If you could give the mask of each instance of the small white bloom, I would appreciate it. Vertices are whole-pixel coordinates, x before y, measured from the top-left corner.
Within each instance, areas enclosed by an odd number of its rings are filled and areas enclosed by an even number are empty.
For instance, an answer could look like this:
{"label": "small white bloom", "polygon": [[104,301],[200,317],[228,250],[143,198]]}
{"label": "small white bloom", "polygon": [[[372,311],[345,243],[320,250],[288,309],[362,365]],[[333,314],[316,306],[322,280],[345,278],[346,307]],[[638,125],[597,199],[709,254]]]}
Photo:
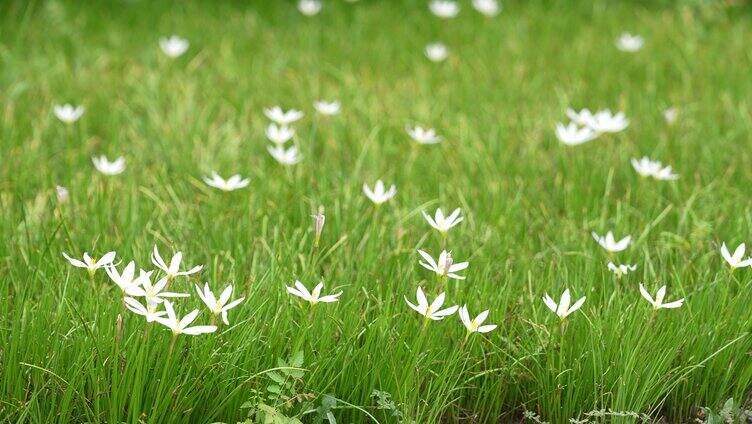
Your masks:
{"label": "small white bloom", "polygon": [[319,100],[314,102],[314,107],[317,112],[323,115],[330,116],[339,114],[341,106],[340,102],[336,101],[328,102],[323,100]]}
{"label": "small white bloom", "polygon": [[675,123],[678,117],[679,112],[678,112],[677,108],[673,107],[666,109],[663,113],[664,118],[667,124],[671,125]]}
{"label": "small white bloom", "polygon": [[326,217],[324,213],[324,207],[320,205],[317,214],[312,215],[314,222],[314,231],[315,241],[314,239],[315,246],[318,246],[322,232],[323,232],[323,228],[325,224]]}
{"label": "small white bloom", "polygon": [[447,47],[441,43],[437,42],[429,44],[425,47],[424,54],[430,61],[435,62],[440,62],[445,60],[448,56],[449,51]]}
{"label": "small white bloom", "polygon": [[310,293],[305,286],[301,282],[296,280],[293,289],[293,287],[286,286],[288,293],[293,295],[299,297],[313,305],[315,305],[320,302],[326,303],[330,303],[338,301],[342,291],[332,295],[320,296],[321,291],[324,287],[323,282],[318,283]]}
{"label": "small white bloom", "polygon": [[571,108],[566,108],[566,114],[568,118],[578,125],[585,126],[589,127],[595,117],[587,107],[578,112]]}
{"label": "small white bloom", "polygon": [[395,185],[391,185],[390,190],[385,190],[384,184],[381,180],[377,180],[372,191],[365,182],[363,185],[363,189],[364,193],[374,204],[379,205],[389,200],[395,196],[397,191]]}
{"label": "small white bloom", "polygon": [[286,112],[282,110],[279,106],[275,106],[271,108],[265,108],[264,113],[267,117],[269,119],[277,123],[278,124],[286,126],[300,119],[304,116],[304,112],[293,109]]}
{"label": "small white bloom", "polygon": [[192,268],[187,271],[178,271],[182,260],[182,252],[178,251],[171,259],[169,265],[163,260],[155,244],[153,250],[151,257],[152,263],[166,274],[166,278],[169,280],[179,276],[186,276],[194,274],[201,271],[203,269],[203,265],[199,265]]}
{"label": "small white bloom", "polygon": [[616,265],[612,262],[609,262],[606,267],[618,277],[625,275],[632,271],[636,270],[637,266],[635,265],[624,264]]}
{"label": "small white bloom", "polygon": [[267,138],[271,141],[276,144],[283,144],[290,140],[295,134],[295,130],[289,127],[284,125],[278,126],[274,123],[270,123],[265,132]]}
{"label": "small white bloom", "polygon": [[430,305],[429,304],[424,293],[419,286],[416,293],[417,305],[412,304],[405,296],[405,300],[409,307],[426,318],[436,321],[444,319],[446,317],[451,315],[457,311],[458,306],[452,306],[442,310],[441,308],[445,300],[445,293],[440,293]]}
{"label": "small white bloom", "polygon": [[125,306],[131,311],[146,318],[147,322],[152,322],[156,320],[156,318],[161,317],[167,314],[167,311],[156,311],[159,303],[147,301],[147,306],[145,306],[137,300],[131,297],[125,297],[124,300]]}
{"label": "small white bloom", "polygon": [[627,52],[637,52],[643,47],[644,41],[643,37],[638,35],[634,35],[625,32],[617,39],[616,44],[617,48],[622,51]]}
{"label": "small white bloom", "polygon": [[655,299],[648,293],[641,282],[639,288],[641,294],[648,302],[652,304],[654,309],[670,309],[677,308],[683,305],[684,298],[668,303],[663,303],[663,300],[666,294],[666,285],[663,286],[657,291]]}
{"label": "small white bloom", "polygon": [[580,128],[574,121],[565,126],[561,123],[556,123],[556,136],[561,142],[567,145],[577,145],[586,143],[597,138],[599,134],[594,131],[590,128],[586,126]]}
{"label": "small white bloom", "polygon": [[464,280],[466,277],[455,274],[469,267],[469,262],[454,263],[451,254],[445,250],[442,251],[437,262],[432,258],[430,254],[422,250],[418,250],[418,252],[425,261],[419,261],[420,265],[429,270],[434,272],[440,276],[460,280]]}
{"label": "small white bloom", "polygon": [[432,0],[429,4],[429,9],[431,13],[438,17],[443,18],[452,18],[456,17],[460,10],[459,5],[455,1],[449,0]]}
{"label": "small white bloom", "polygon": [[164,302],[167,318],[161,317],[155,317],[155,320],[165,326],[172,330],[173,334],[177,335],[181,334],[196,335],[215,332],[217,327],[212,325],[206,326],[200,326],[188,327],[195,319],[199,313],[198,309],[193,310],[181,319],[178,319],[175,313],[172,303],[166,300]]}
{"label": "small white bloom", "polygon": [[743,259],[746,249],[745,243],[739,244],[732,255],[731,255],[724,241],[721,247],[721,254],[723,258],[728,264],[732,268],[739,268],[748,267],[752,265],[752,258]]}
{"label": "small white bloom", "polygon": [[660,180],[675,180],[679,178],[679,176],[673,173],[671,165],[664,167],[660,161],[654,161],[645,156],[640,159],[631,159],[631,163],[636,172],[643,177],[651,177]]}
{"label": "small white bloom", "polygon": [[89,256],[88,252],[84,252],[83,257],[83,261],[70,257],[66,252],[62,252],[62,254],[69,262],[69,263],[75,267],[87,269],[91,275],[98,269],[111,265],[115,258],[116,252],[111,251],[106,253],[98,260]]}
{"label": "small white bloom", "polygon": [[300,155],[297,146],[292,146],[286,150],[283,146],[268,146],[267,149],[271,156],[279,163],[286,166],[290,166],[294,165],[298,163],[302,160],[302,156]]}
{"label": "small white bloom", "polygon": [[203,179],[206,184],[210,186],[227,192],[236,190],[248,186],[250,179],[248,178],[243,179],[239,174],[235,174],[226,180],[221,177],[217,172],[212,172],[211,178],[205,177]]}
{"label": "small white bloom", "polygon": [[56,187],[56,197],[58,202],[61,203],[66,203],[69,199],[69,191],[65,187],[58,185]]}
{"label": "small white bloom", "polygon": [[85,111],[85,108],[82,106],[74,106],[70,104],[63,105],[56,105],[53,107],[53,111],[56,117],[62,122],[69,124],[75,122],[81,118]]}
{"label": "small white bloom", "polygon": [[613,234],[610,230],[604,237],[599,236],[597,233],[593,232],[592,233],[593,238],[597,241],[600,246],[609,252],[619,252],[625,250],[629,245],[631,241],[631,237],[629,235],[616,242]]}
{"label": "small white bloom", "polygon": [[317,14],[321,11],[322,7],[322,3],[318,0],[299,0],[297,7],[300,12],[301,13],[306,16],[313,16]]}
{"label": "small white bloom", "polygon": [[477,332],[480,333],[487,333],[497,328],[497,325],[480,325],[488,318],[489,311],[485,310],[478,314],[475,318],[471,320],[466,305],[463,305],[459,310],[459,314],[461,321],[466,328],[469,333]]}
{"label": "small white bloom", "polygon": [[132,261],[124,268],[122,273],[118,272],[115,266],[111,264],[105,267],[106,272],[110,278],[121,290],[124,296],[145,296],[145,292],[141,286],[144,280],[149,278],[151,272],[140,271],[139,277],[135,278],[135,262]]}
{"label": "small white bloom", "polygon": [[428,145],[431,144],[436,144],[442,141],[442,137],[437,135],[435,129],[431,128],[424,128],[420,126],[416,126],[414,127],[406,127],[406,131],[413,140],[420,144]]}
{"label": "small white bloom", "polygon": [[561,319],[565,319],[569,315],[576,311],[584,304],[586,297],[581,298],[570,307],[571,297],[569,289],[565,289],[558,304],[546,293],[543,298],[545,305]]}
{"label": "small white bloom", "polygon": [[176,35],[172,35],[171,37],[167,38],[161,38],[159,41],[159,45],[162,51],[168,56],[172,58],[176,58],[182,55],[186,52],[189,47],[189,41]]}
{"label": "small white bloom", "polygon": [[142,286],[145,294],[143,295],[146,299],[148,303],[163,303],[164,298],[177,297],[183,298],[191,296],[186,293],[179,293],[163,291],[170,280],[170,278],[166,276],[160,279],[154,284],[152,286],[150,276],[153,272],[149,272],[142,280]]}
{"label": "small white bloom", "polygon": [[233,286],[229,285],[224,289],[218,299],[210,289],[207,282],[205,284],[203,290],[197,285],[195,286],[199,297],[206,305],[213,315],[221,315],[223,321],[226,325],[230,325],[227,318],[227,311],[239,305],[244,300],[244,296],[229,303],[228,302],[232,294]]}
{"label": "small white bloom", "polygon": [[491,17],[496,16],[501,10],[501,6],[497,0],[473,0],[472,3],[473,7],[479,12],[486,16]]}
{"label": "small white bloom", "polygon": [[98,157],[92,157],[92,162],[97,170],[101,173],[105,175],[112,176],[120,174],[125,171],[125,158],[121,156],[110,162],[105,155],[102,155]]}
{"label": "small white bloom", "polygon": [[608,108],[597,112],[587,124],[592,130],[598,133],[614,133],[619,132],[627,128],[629,124],[629,120],[625,116],[623,112],[619,112],[614,115]]}
{"label": "small white bloom", "polygon": [[446,234],[450,229],[464,220],[464,217],[460,217],[461,209],[457,207],[451,214],[445,217],[441,208],[438,208],[435,213],[434,217],[432,217],[423,210],[422,213],[427,222],[434,228],[443,234]]}

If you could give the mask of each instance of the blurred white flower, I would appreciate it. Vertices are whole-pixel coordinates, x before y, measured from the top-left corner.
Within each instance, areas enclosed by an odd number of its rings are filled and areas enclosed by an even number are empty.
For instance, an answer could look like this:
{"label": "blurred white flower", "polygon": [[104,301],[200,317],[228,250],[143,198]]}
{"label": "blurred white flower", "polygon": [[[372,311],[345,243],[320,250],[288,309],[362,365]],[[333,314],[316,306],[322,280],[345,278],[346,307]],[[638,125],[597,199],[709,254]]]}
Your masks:
{"label": "blurred white flower", "polygon": [[267,138],[274,143],[279,144],[283,144],[290,140],[295,134],[295,130],[289,127],[284,125],[278,126],[274,123],[270,123],[265,132]]}
{"label": "blurred white flower", "polygon": [[147,322],[151,322],[155,321],[157,317],[162,317],[168,313],[165,311],[157,311],[157,307],[159,306],[159,303],[147,301],[147,306],[145,306],[137,300],[131,297],[125,297],[124,300],[125,306],[131,311],[146,318]]}
{"label": "blurred white flower", "polygon": [[652,304],[654,309],[670,309],[677,308],[683,305],[684,298],[671,302],[667,303],[663,303],[663,300],[666,294],[666,285],[662,286],[656,293],[655,299],[649,294],[645,288],[641,282],[639,288],[641,294],[648,302]]}
{"label": "blurred white flower", "polygon": [[624,264],[616,265],[612,262],[609,262],[606,267],[618,277],[625,275],[632,271],[636,270],[637,266],[635,265]]}
{"label": "blurred white flower", "polygon": [[320,296],[321,291],[324,287],[323,282],[318,283],[310,293],[305,286],[301,282],[296,280],[294,286],[295,288],[287,286],[288,293],[301,298],[313,305],[315,305],[320,302],[326,303],[330,303],[338,301],[342,291],[332,295]]}
{"label": "blurred white flower", "polygon": [[283,146],[268,146],[267,149],[271,156],[278,162],[283,165],[288,166],[294,165],[298,163],[302,160],[302,156],[300,155],[297,146],[292,146],[286,150]]}
{"label": "blurred white flower", "polygon": [[472,3],[473,7],[479,12],[486,16],[491,17],[498,15],[501,9],[501,5],[499,4],[497,0],[473,0]]}
{"label": "blurred white flower", "polygon": [[571,297],[569,289],[565,289],[558,304],[546,293],[543,298],[545,305],[561,319],[565,319],[569,315],[576,311],[584,304],[586,297],[581,298],[570,307]]}
{"label": "blurred white flower", "polygon": [[69,199],[69,191],[65,187],[58,185],[56,187],[56,197],[58,202],[61,203],[66,203]]}
{"label": "blurred white flower", "polygon": [[567,145],[577,145],[585,143],[597,138],[599,134],[594,131],[590,128],[586,126],[579,128],[575,122],[572,122],[565,126],[561,123],[556,123],[556,136],[561,142]]}
{"label": "blurred white flower", "polygon": [[459,12],[460,8],[458,4],[454,1],[450,0],[432,0],[429,4],[429,9],[431,13],[438,17],[443,18],[452,18],[456,17]]}
{"label": "blurred white flower", "polygon": [[85,107],[81,106],[74,107],[73,105],[69,104],[63,105],[56,105],[53,107],[53,111],[56,117],[61,121],[69,124],[75,122],[81,118],[85,111]]}
{"label": "blurred white flower", "polygon": [[164,304],[167,317],[155,317],[156,321],[172,330],[173,334],[177,335],[181,334],[192,335],[196,335],[215,332],[218,328],[212,325],[188,327],[195,319],[199,313],[199,309],[195,309],[186,315],[182,319],[178,319],[175,313],[172,303],[169,301],[165,300]]}
{"label": "blurred white flower", "polygon": [[664,118],[667,124],[671,125],[675,123],[678,117],[679,112],[677,108],[673,107],[666,109],[663,113]]}
{"label": "blurred white flower", "polygon": [[62,254],[69,263],[75,267],[87,269],[92,276],[96,270],[110,265],[113,263],[116,253],[112,251],[105,253],[100,259],[90,257],[88,253],[84,251],[83,257],[83,261],[70,257],[66,252],[62,252]]}
{"label": "blurred white flower", "polygon": [[168,38],[161,38],[159,41],[159,45],[162,51],[168,56],[172,58],[176,58],[182,55],[186,52],[189,47],[189,41],[176,35],[173,35]]}
{"label": "blurred white flower", "polygon": [[226,325],[230,325],[227,318],[227,311],[239,305],[244,300],[244,296],[229,303],[228,302],[232,294],[233,286],[229,285],[224,289],[218,299],[210,289],[207,282],[205,284],[203,290],[197,285],[195,286],[198,295],[213,315],[221,315],[223,321]]}
{"label": "blurred white flower", "polygon": [[340,102],[336,101],[328,102],[323,100],[319,100],[314,102],[314,107],[317,112],[323,115],[330,116],[339,114],[341,106]]}
{"label": "blurred white flower", "polygon": [[186,276],[194,274],[201,271],[203,269],[203,265],[199,265],[192,268],[187,271],[179,271],[179,268],[182,261],[182,252],[179,251],[172,256],[169,265],[164,261],[160,254],[156,245],[154,246],[151,257],[152,263],[166,274],[166,278],[170,280],[178,276]]}
{"label": "blurred white flower", "polygon": [[568,118],[578,125],[590,127],[593,121],[594,117],[591,111],[587,107],[578,112],[571,108],[566,108],[566,114]]}
{"label": "blurred white flower", "polygon": [[425,129],[420,126],[411,127],[407,126],[406,130],[410,137],[415,141],[420,144],[428,145],[431,144],[436,144],[442,141],[442,137],[437,135],[435,129],[431,128],[425,128]]}
{"label": "blurred white flower", "polygon": [[457,207],[451,214],[445,217],[441,208],[438,208],[435,213],[434,217],[432,217],[424,211],[422,213],[429,225],[443,234],[445,234],[453,227],[463,221],[464,217],[460,217],[461,209]]}
{"label": "blurred white flower", "polygon": [[363,185],[363,190],[365,194],[374,204],[379,205],[389,200],[395,196],[397,191],[395,184],[390,186],[389,190],[385,190],[384,184],[381,180],[377,180],[372,191],[365,182]]}
{"label": "blurred white flower", "polygon": [[106,272],[110,278],[121,290],[124,296],[145,296],[145,292],[141,286],[144,280],[149,278],[151,272],[140,271],[139,277],[135,277],[135,262],[132,261],[126,265],[122,273],[118,272],[115,266],[111,264],[105,267]]}
{"label": "blurred white flower", "polygon": [[279,106],[275,106],[271,108],[265,108],[264,113],[267,117],[269,119],[277,123],[278,124],[286,126],[300,119],[304,116],[304,112],[293,109],[285,112]]}
{"label": "blurred white flower", "polygon": [[644,41],[643,37],[625,32],[617,39],[616,44],[617,48],[622,51],[627,52],[634,52],[638,51],[643,47]]}
{"label": "blurred white flower", "polygon": [[619,132],[627,128],[629,124],[629,120],[625,116],[623,112],[619,112],[614,114],[608,109],[597,112],[592,118],[592,122],[586,123],[593,131],[600,133],[614,133]]}
{"label": "blurred white flower", "polygon": [[477,332],[480,333],[487,333],[497,328],[497,325],[481,325],[487,318],[489,314],[489,310],[485,310],[478,314],[475,318],[471,320],[466,305],[463,305],[459,310],[459,315],[462,322],[465,327],[469,333]]}
{"label": "blurred white flower", "polygon": [[105,175],[112,176],[120,174],[125,171],[125,158],[121,156],[110,162],[105,155],[102,155],[98,157],[92,157],[92,162],[97,170],[101,173]]}
{"label": "blurred white flower", "polygon": [[469,262],[454,263],[450,252],[443,250],[440,254],[438,261],[435,261],[430,254],[422,250],[418,250],[418,252],[425,261],[419,261],[420,265],[442,277],[446,277],[458,280],[464,280],[466,277],[455,274],[469,267]]}
{"label": "blurred white flower", "polygon": [[325,222],[326,218],[324,212],[324,207],[320,205],[317,214],[312,215],[314,222],[314,234],[315,236],[314,245],[318,246]]}
{"label": "blurred white flower", "polygon": [[643,177],[651,177],[660,180],[667,180],[669,181],[678,179],[680,175],[674,174],[671,166],[664,167],[660,161],[654,161],[645,156],[640,159],[631,159],[631,163],[636,172]]}
{"label": "blurred white flower", "polygon": [[321,11],[322,7],[322,3],[318,0],[299,0],[297,7],[300,12],[301,13],[306,16],[313,16],[317,14]]}
{"label": "blurred white flower", "polygon": [[600,246],[609,252],[619,252],[625,250],[629,245],[631,241],[631,236],[628,235],[617,242],[614,237],[613,233],[609,230],[605,236],[606,237],[602,237],[597,234],[598,233],[592,232],[593,238],[597,241]]}
{"label": "blurred white flower", "polygon": [[721,247],[720,251],[723,258],[728,264],[732,268],[739,268],[748,267],[752,265],[752,258],[743,259],[746,249],[745,243],[739,244],[732,255],[731,255],[724,241]]}
{"label": "blurred white flower", "polygon": [[429,44],[425,47],[424,54],[430,61],[435,62],[440,62],[445,60],[448,56],[448,48],[442,43],[437,42]]}
{"label": "blurred white flower", "polygon": [[210,186],[227,192],[236,190],[248,186],[250,179],[248,178],[243,179],[239,174],[235,174],[226,180],[221,177],[217,172],[212,172],[211,178],[205,177],[203,179],[206,184]]}
{"label": "blurred white flower", "polygon": [[419,286],[416,293],[417,305],[412,304],[405,296],[405,300],[409,307],[427,319],[436,321],[444,319],[446,317],[451,315],[457,311],[458,306],[452,306],[442,310],[441,307],[443,306],[445,299],[445,293],[441,292],[429,306],[429,304],[424,293]]}

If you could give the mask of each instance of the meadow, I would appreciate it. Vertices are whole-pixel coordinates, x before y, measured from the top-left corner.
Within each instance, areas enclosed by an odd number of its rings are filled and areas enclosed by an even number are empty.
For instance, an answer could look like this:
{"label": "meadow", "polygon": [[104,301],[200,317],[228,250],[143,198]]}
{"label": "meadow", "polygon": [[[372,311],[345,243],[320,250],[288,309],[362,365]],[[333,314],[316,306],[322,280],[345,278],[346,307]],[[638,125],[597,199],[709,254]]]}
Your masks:
{"label": "meadow", "polygon": [[[554,423],[743,422],[750,417],[752,384],[752,272],[739,244],[752,241],[751,177],[752,11],[745,1],[505,1],[494,14],[491,1],[457,0],[458,9],[416,0],[380,0],[304,2],[282,1],[8,1],[0,3],[0,298],[0,421],[20,423]],[[429,222],[438,208],[463,219],[437,231]],[[488,309],[485,322],[463,320],[465,304],[470,318]],[[294,286],[297,280],[309,291],[322,281],[321,297]],[[615,241],[593,240],[613,230]]]}

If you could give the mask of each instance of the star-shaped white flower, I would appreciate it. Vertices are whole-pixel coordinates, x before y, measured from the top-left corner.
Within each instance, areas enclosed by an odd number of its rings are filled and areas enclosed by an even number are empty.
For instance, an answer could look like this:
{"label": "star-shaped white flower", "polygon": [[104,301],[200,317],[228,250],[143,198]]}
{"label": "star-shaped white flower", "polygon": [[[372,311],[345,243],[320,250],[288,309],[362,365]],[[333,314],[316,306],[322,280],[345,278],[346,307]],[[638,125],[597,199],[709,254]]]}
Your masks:
{"label": "star-shaped white flower", "polygon": [[674,174],[671,166],[664,167],[660,161],[654,161],[645,156],[640,159],[631,159],[631,163],[636,172],[643,177],[651,177],[658,180],[669,181],[675,180],[679,178],[678,174]]}
{"label": "star-shaped white flower", "polygon": [[563,144],[570,145],[579,145],[593,140],[598,137],[599,134],[594,131],[588,126],[579,127],[574,121],[565,126],[561,123],[556,123],[556,136]]}
{"label": "star-shaped white flower", "polygon": [[437,135],[435,129],[431,128],[424,128],[420,126],[411,127],[407,126],[406,130],[409,136],[415,141],[420,144],[436,144],[442,141],[442,137]]}
{"label": "star-shaped white flower", "polygon": [[68,124],[73,123],[80,119],[84,113],[86,109],[82,106],[74,106],[70,104],[65,104],[63,105],[55,105],[53,108],[54,115],[62,122]]}
{"label": "star-shaped white flower", "polygon": [[186,276],[194,274],[201,271],[203,269],[203,265],[199,265],[192,268],[187,271],[178,271],[182,260],[182,252],[178,251],[171,259],[169,265],[163,260],[155,244],[151,257],[152,263],[166,274],[166,278],[170,280],[178,276]]}
{"label": "star-shaped white flower", "polygon": [[446,277],[458,280],[464,280],[466,277],[455,274],[469,267],[469,262],[454,263],[451,254],[445,250],[442,251],[437,262],[432,258],[430,254],[422,250],[418,250],[418,252],[426,262],[419,261],[420,265],[442,277]]}
{"label": "star-shaped white flower", "polygon": [[227,312],[231,309],[239,305],[244,300],[244,296],[229,303],[228,303],[233,291],[233,286],[229,285],[224,289],[217,299],[206,282],[202,290],[198,285],[195,286],[198,295],[213,315],[221,315],[223,321],[225,325],[229,325],[227,317]]}
{"label": "star-shaped white flower", "polygon": [[233,191],[248,186],[250,179],[248,178],[243,179],[239,174],[235,174],[226,180],[221,177],[217,172],[213,171],[211,177],[212,178],[204,177],[203,180],[206,184],[210,186],[226,192]]}
{"label": "star-shaped white flower", "polygon": [[616,42],[616,45],[619,50],[626,52],[636,52],[640,50],[644,45],[644,41],[643,37],[625,32],[620,35]]}
{"label": "star-shaped white flower", "polygon": [[321,12],[322,7],[322,3],[318,0],[299,0],[297,7],[300,12],[301,13],[306,16],[312,16],[316,15]]}
{"label": "star-shaped white flower", "polygon": [[377,180],[372,191],[366,183],[363,184],[363,192],[374,204],[379,205],[384,203],[389,200],[395,196],[397,190],[395,185],[391,185],[391,187],[386,191],[385,186],[382,180]]}
{"label": "star-shaped white flower", "polygon": [[105,175],[112,176],[120,174],[125,171],[125,158],[121,156],[110,162],[105,155],[102,155],[98,157],[92,157],[92,162],[97,170],[101,173]]}
{"label": "star-shaped white flower", "polygon": [[628,247],[631,242],[631,236],[628,235],[617,242],[612,232],[608,230],[608,233],[603,237],[592,231],[592,236],[597,242],[600,246],[609,252],[619,252],[624,250]]}
{"label": "star-shaped white flower", "polygon": [[116,254],[113,250],[106,253],[99,259],[92,258],[87,252],[83,252],[83,261],[70,257],[66,252],[62,252],[62,254],[69,263],[75,267],[87,269],[89,273],[93,275],[96,270],[110,265],[113,263]]}
{"label": "star-shaped white flower", "polygon": [[450,229],[464,220],[464,217],[460,217],[461,209],[457,207],[450,215],[445,217],[441,208],[438,208],[435,213],[434,217],[432,217],[424,211],[421,211],[425,219],[429,224],[429,225],[443,234],[446,234]]}
{"label": "star-shaped white flower", "polygon": [[341,103],[338,101],[334,101],[330,102],[322,100],[314,101],[314,107],[316,111],[320,114],[328,116],[336,115],[340,113]]}
{"label": "star-shaped white flower", "polygon": [[189,41],[176,35],[173,35],[168,38],[160,38],[159,45],[164,54],[171,58],[176,58],[184,54],[188,50],[189,46]]}
{"label": "star-shaped white flower", "polygon": [[295,130],[289,127],[282,125],[278,127],[275,123],[271,123],[266,129],[265,134],[269,140],[276,144],[283,144],[292,139],[295,134]]}
{"label": "star-shaped white flower", "polygon": [[608,109],[605,109],[597,112],[593,117],[591,122],[587,124],[593,131],[600,133],[614,133],[622,131],[628,127],[629,121],[625,116],[623,112],[613,113]]}
{"label": "star-shaped white flower", "polygon": [[732,255],[731,255],[724,241],[721,247],[720,251],[723,258],[728,264],[732,268],[739,268],[748,267],[752,265],[752,258],[743,259],[746,249],[745,243],[739,244]]}
{"label": "star-shaped white flower", "polygon": [[147,277],[142,279],[142,283],[141,285],[145,294],[143,295],[146,299],[148,303],[162,303],[165,298],[185,298],[190,296],[189,294],[163,291],[166,287],[170,280],[171,279],[166,276],[160,279],[154,284],[151,283],[150,275],[153,273],[149,272]]}
{"label": "star-shaped white flower", "polygon": [[652,304],[654,309],[669,309],[678,308],[683,305],[684,298],[671,302],[667,303],[663,303],[666,293],[666,285],[663,286],[657,291],[655,299],[649,294],[641,282],[639,289],[641,294],[648,302]]}
{"label": "star-shaped white flower", "polygon": [[304,112],[293,109],[286,112],[282,110],[278,105],[273,107],[264,109],[264,113],[267,117],[269,119],[277,123],[277,124],[286,126],[300,119],[304,116]]}
{"label": "star-shaped white flower", "polygon": [[118,272],[117,268],[113,264],[108,265],[105,269],[110,278],[121,290],[124,296],[145,296],[145,292],[141,286],[144,280],[149,278],[151,272],[145,272],[141,269],[139,277],[135,277],[135,262],[132,261],[127,264],[122,273]]}
{"label": "star-shaped white flower", "polygon": [[447,47],[443,43],[436,42],[426,45],[424,52],[425,56],[432,62],[440,62],[445,60],[448,56],[449,52]]}
{"label": "star-shaped white flower", "polygon": [[212,325],[188,327],[195,319],[199,313],[199,309],[195,309],[180,319],[176,316],[172,303],[166,300],[162,303],[164,304],[167,317],[155,317],[156,321],[172,330],[173,334],[177,335],[181,334],[196,335],[215,332],[218,328]]}
{"label": "star-shaped white flower", "polygon": [[279,163],[286,166],[291,166],[296,164],[302,161],[302,156],[299,152],[297,146],[292,146],[286,150],[283,146],[268,146],[267,149],[271,156]]}
{"label": "star-shaped white flower", "polygon": [[125,297],[124,300],[125,306],[131,311],[146,318],[147,322],[152,322],[156,320],[156,318],[161,317],[168,313],[165,311],[159,311],[157,310],[159,303],[147,301],[147,306],[145,306],[137,300],[131,297]]}
{"label": "star-shaped white flower", "polygon": [[501,10],[501,6],[497,0],[473,0],[472,3],[473,7],[479,12],[486,16],[491,17],[498,15]]}
{"label": "star-shaped white flower", "polygon": [[584,304],[586,297],[581,298],[570,307],[571,297],[569,289],[565,289],[558,304],[546,293],[543,298],[545,305],[561,319],[565,319],[569,315],[576,311]]}
{"label": "star-shaped white flower", "polygon": [[293,289],[293,287],[286,286],[288,293],[293,295],[299,297],[308,302],[312,305],[316,305],[318,303],[330,303],[338,301],[340,296],[343,292],[341,291],[335,294],[323,296],[319,296],[324,286],[322,281],[318,283],[310,293],[305,286],[301,282],[296,280]]}
{"label": "star-shaped white flower", "polygon": [[617,265],[612,262],[607,263],[607,268],[612,272],[619,278],[624,275],[628,274],[630,272],[635,271],[637,267],[636,265],[624,264]]}
{"label": "star-shaped white flower", "polygon": [[429,4],[429,9],[431,13],[438,17],[447,19],[456,17],[460,10],[459,5],[455,1],[449,0],[432,0]]}
{"label": "star-shaped white flower", "polygon": [[451,315],[457,311],[458,306],[452,306],[442,310],[441,307],[443,306],[445,299],[445,293],[440,293],[430,305],[429,304],[424,293],[419,286],[416,293],[417,305],[413,304],[405,297],[405,300],[409,307],[427,319],[436,321],[444,319],[446,317]]}
{"label": "star-shaped white flower", "polygon": [[489,314],[489,310],[485,310],[478,314],[475,318],[471,320],[466,305],[463,305],[459,310],[459,315],[462,322],[465,327],[469,333],[477,332],[480,333],[487,333],[497,328],[497,325],[481,325],[487,318]]}

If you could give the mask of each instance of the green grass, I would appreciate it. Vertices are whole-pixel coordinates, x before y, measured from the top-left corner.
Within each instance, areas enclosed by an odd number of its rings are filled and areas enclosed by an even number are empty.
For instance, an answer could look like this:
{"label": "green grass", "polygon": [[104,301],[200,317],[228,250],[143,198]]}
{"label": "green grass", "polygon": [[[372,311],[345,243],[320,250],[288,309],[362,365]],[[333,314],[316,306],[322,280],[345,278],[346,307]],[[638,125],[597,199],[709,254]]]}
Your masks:
{"label": "green grass", "polygon": [[[273,382],[265,372],[302,349],[306,371],[294,391],[307,399],[285,410],[294,416],[319,405],[325,393],[338,398],[337,423],[398,422],[389,410],[378,409],[372,391],[388,392],[408,423],[515,422],[527,410],[552,423],[564,423],[598,409],[627,411],[674,423],[691,421],[700,407],[720,408],[728,397],[743,402],[752,390],[750,269],[729,270],[717,252],[721,243],[751,242],[752,214],[749,198],[752,158],[749,151],[752,23],[748,7],[716,3],[506,2],[500,16],[485,19],[463,0],[460,16],[447,22],[431,16],[423,1],[364,1],[354,4],[328,0],[320,16],[304,18],[290,2],[7,2],[0,5],[0,263],[0,417],[9,422],[233,422],[246,418],[241,405]],[[176,280],[172,288],[195,294],[176,303],[180,315],[202,307],[197,323],[211,319],[192,287],[207,280],[215,291],[230,281],[245,299],[216,334],[180,337],[171,353],[169,330],[124,310],[118,290],[101,270],[90,280],[84,270],[71,267],[60,254],[117,250],[118,258],[150,269],[149,253],[155,243],[164,252],[184,251],[185,265],[205,264],[201,275]],[[431,299],[439,293],[437,279],[418,265],[417,247],[437,255],[443,242],[419,212],[462,207],[466,220],[450,232],[448,243],[456,260],[468,260],[467,281],[448,284],[448,304],[467,304],[472,315],[489,308],[497,330],[468,340],[457,316],[427,324],[403,302],[421,285]],[[567,107],[623,110],[632,122],[627,130],[574,148],[559,144],[552,130]],[[307,116],[295,126],[304,161],[291,169],[281,167],[266,152],[264,107],[302,108]],[[609,259],[589,235],[608,231],[633,235],[635,243],[614,261],[638,264],[638,270],[617,281],[605,266]],[[295,279],[344,292],[339,303],[318,305],[312,313],[284,291]],[[567,320],[565,332],[540,299],[546,291],[557,299],[566,286],[588,301]],[[682,178],[673,183],[639,178],[628,160],[646,155],[672,165]],[[200,180],[213,170],[252,177],[250,187],[229,194],[212,189]],[[667,283],[670,300],[686,297],[683,308],[654,312],[636,289],[641,281],[652,291]],[[379,178],[398,186],[397,198],[376,209],[362,194],[361,185]],[[436,127],[446,140],[437,146],[416,146],[403,129],[413,122]],[[127,157],[126,172],[113,178],[97,174],[89,159],[96,154]],[[158,50],[157,39],[175,33],[192,42],[186,55],[171,61]],[[87,106],[84,117],[66,126],[52,116],[52,105],[70,102]],[[625,30],[645,36],[646,46],[634,55],[616,50],[614,40]],[[449,61],[434,65],[423,56],[424,45],[439,39],[451,49]],[[336,117],[317,117],[310,104],[320,98],[342,100],[343,112]],[[327,217],[320,248],[314,250],[311,216],[323,204]],[[661,112],[671,105],[680,109],[678,123],[668,127]],[[71,201],[57,205],[54,185],[68,186]],[[635,418],[610,418],[604,422],[635,422]],[[122,339],[115,323],[122,314]]]}

